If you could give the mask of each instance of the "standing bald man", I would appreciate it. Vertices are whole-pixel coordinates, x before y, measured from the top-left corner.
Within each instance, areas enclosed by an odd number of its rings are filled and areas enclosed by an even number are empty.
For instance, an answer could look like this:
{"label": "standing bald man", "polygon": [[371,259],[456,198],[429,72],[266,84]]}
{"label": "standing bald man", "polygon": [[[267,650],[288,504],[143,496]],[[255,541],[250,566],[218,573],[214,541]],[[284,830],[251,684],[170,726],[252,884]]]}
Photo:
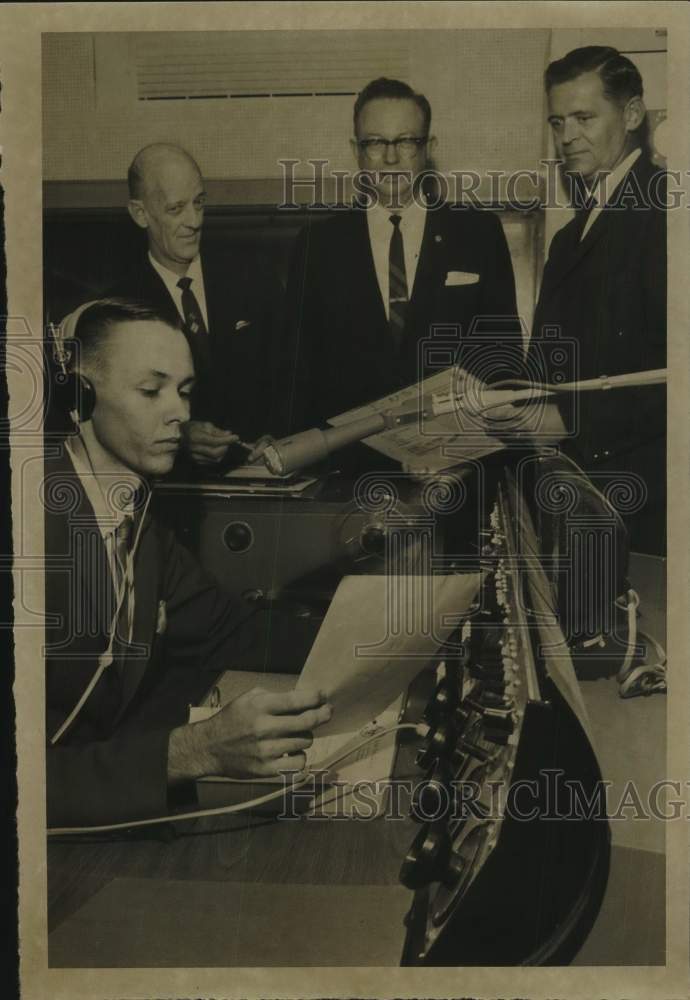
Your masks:
{"label": "standing bald man", "polygon": [[199,466],[221,468],[246,461],[247,453],[235,444],[239,439],[252,441],[269,430],[269,407],[279,291],[277,282],[268,278],[268,270],[243,253],[242,260],[200,250],[206,197],[202,174],[195,160],[183,148],[162,142],[145,146],[135,156],[128,171],[129,213],[135,224],[146,232],[148,251],[135,268],[108,293],[155,306],[182,320],[193,355],[197,379],[192,405],[192,417],[185,429],[186,452]]}

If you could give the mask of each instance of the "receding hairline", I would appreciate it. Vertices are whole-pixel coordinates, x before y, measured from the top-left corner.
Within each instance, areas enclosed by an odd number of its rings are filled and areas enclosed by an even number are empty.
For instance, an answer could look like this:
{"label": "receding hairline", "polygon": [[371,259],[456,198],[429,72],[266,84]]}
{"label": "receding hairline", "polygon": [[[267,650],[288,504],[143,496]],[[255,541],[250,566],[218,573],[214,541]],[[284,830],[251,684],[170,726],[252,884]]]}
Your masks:
{"label": "receding hairline", "polygon": [[171,143],[151,143],[138,151],[135,155],[128,170],[128,185],[130,199],[140,199],[147,189],[151,189],[159,179],[163,169],[172,163],[178,162],[190,166],[202,180],[202,174],[198,164],[191,154],[181,147]]}

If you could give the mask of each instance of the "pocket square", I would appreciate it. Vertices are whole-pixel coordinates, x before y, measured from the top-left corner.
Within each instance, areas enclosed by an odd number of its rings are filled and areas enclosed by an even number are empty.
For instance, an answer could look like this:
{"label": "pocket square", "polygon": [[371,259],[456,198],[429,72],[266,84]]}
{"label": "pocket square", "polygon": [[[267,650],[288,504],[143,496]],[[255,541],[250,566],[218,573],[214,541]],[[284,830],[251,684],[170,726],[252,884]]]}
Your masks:
{"label": "pocket square", "polygon": [[479,282],[480,278],[479,274],[471,272],[457,271],[448,271],[445,283],[446,286],[457,286],[475,284]]}
{"label": "pocket square", "polygon": [[251,325],[251,320],[238,320],[235,326],[235,333]]}
{"label": "pocket square", "polygon": [[158,604],[156,632],[157,635],[163,635],[167,628],[167,616],[166,603],[164,600],[160,600]]}

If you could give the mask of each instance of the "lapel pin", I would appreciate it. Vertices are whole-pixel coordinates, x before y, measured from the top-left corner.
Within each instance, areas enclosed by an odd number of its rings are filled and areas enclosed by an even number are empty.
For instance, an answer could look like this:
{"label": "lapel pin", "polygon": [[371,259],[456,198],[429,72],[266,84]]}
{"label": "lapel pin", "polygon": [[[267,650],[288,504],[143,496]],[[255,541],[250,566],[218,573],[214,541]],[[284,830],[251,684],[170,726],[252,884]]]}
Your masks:
{"label": "lapel pin", "polygon": [[442,241],[442,236],[438,234],[434,237],[436,243],[441,243]]}

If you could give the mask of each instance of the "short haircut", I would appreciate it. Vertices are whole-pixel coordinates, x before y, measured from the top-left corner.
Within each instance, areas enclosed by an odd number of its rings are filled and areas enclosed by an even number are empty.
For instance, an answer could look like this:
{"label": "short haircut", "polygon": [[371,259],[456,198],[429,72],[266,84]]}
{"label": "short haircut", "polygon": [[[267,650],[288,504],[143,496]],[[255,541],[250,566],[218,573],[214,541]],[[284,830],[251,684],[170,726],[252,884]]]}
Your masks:
{"label": "short haircut", "polygon": [[601,78],[605,94],[613,101],[624,104],[632,98],[643,96],[643,84],[641,74],[635,65],[625,56],[612,47],[606,46],[587,46],[573,50],[563,57],[550,63],[545,71],[544,78],[545,89],[548,94],[553,86],[571,81],[588,72],[598,72]]}
{"label": "short haircut", "polygon": [[183,332],[182,323],[176,311],[163,309],[154,305],[121,298],[106,298],[90,303],[77,320],[73,334],[73,340],[77,346],[77,352],[80,364],[95,368],[103,368],[103,347],[113,326],[123,323],[145,321],[160,322],[179,332]]}
{"label": "short haircut", "polygon": [[424,117],[424,131],[428,135],[431,123],[431,108],[428,100],[424,95],[417,93],[407,84],[401,81],[383,77],[374,80],[367,84],[359,94],[355,102],[353,112],[353,124],[356,135],[358,117],[364,106],[375,99],[394,99],[411,100],[420,108]]}

